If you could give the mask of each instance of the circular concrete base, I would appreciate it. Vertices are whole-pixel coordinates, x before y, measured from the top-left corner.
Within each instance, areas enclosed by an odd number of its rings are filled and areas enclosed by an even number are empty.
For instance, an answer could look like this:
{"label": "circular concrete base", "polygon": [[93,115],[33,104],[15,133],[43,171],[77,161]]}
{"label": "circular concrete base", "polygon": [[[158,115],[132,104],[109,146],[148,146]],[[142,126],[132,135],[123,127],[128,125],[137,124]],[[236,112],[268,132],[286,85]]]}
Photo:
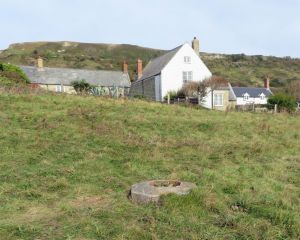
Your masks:
{"label": "circular concrete base", "polygon": [[136,202],[137,203],[146,203],[155,202],[157,203],[162,195],[166,195],[172,193],[179,195],[185,195],[189,193],[192,189],[196,188],[196,185],[192,183],[186,182],[177,181],[161,180],[155,180],[153,181],[149,181],[136,184],[132,186],[131,191],[131,195],[132,201]]}

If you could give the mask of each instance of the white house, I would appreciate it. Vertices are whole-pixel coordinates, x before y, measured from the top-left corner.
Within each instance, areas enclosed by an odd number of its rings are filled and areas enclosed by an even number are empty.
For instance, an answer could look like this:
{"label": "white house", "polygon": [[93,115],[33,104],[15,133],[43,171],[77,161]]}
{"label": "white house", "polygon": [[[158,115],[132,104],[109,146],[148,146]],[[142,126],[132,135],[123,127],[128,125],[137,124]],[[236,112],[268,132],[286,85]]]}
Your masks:
{"label": "white house", "polygon": [[231,95],[230,101],[236,101],[235,105],[239,106],[244,105],[251,105],[253,104],[258,105],[262,105],[267,104],[268,100],[268,98],[272,95],[273,95],[272,91],[270,90],[270,86],[269,79],[266,79],[264,88],[250,87],[231,87],[230,85],[230,93],[231,91],[230,97]]}
{"label": "white house", "polygon": [[170,51],[165,54],[150,61],[143,71],[142,60],[137,60],[137,80],[131,84],[130,96],[141,95],[156,101],[163,101],[165,96],[171,91],[178,91],[186,81],[202,81],[211,77],[213,75],[200,58],[199,45],[199,40],[195,38],[192,43],[192,47],[186,43]]}

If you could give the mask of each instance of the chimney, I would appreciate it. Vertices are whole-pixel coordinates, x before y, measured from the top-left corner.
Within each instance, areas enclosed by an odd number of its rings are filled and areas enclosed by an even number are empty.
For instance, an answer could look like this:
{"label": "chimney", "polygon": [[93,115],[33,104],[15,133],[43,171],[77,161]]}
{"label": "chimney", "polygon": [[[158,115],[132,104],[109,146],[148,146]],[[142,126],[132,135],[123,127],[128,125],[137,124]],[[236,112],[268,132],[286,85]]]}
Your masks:
{"label": "chimney", "polygon": [[128,64],[125,60],[123,63],[123,73],[126,74],[128,73]]}
{"label": "chimney", "polygon": [[43,59],[42,57],[38,57],[37,62],[37,67],[40,71],[41,70],[44,68]]}
{"label": "chimney", "polygon": [[268,89],[270,89],[270,77],[268,76],[266,77],[265,78],[264,83],[264,87]]}
{"label": "chimney", "polygon": [[192,47],[197,55],[200,56],[200,42],[199,41],[195,36],[192,42]]}
{"label": "chimney", "polygon": [[138,59],[137,62],[137,67],[136,71],[137,75],[137,79],[140,79],[142,77],[143,73],[143,63],[141,59]]}

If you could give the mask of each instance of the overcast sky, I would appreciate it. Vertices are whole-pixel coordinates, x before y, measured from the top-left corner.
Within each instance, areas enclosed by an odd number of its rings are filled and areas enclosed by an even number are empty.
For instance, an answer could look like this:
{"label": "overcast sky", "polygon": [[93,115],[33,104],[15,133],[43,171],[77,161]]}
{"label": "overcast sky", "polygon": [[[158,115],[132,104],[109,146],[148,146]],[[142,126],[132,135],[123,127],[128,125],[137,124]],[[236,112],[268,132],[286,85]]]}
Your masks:
{"label": "overcast sky", "polygon": [[0,20],[1,24],[0,49],[5,49],[12,43],[34,41],[61,41],[65,40],[72,41],[106,43],[125,43],[161,49],[170,49],[189,41],[196,35],[201,41],[201,51],[217,53],[240,53],[300,57],[300,0],[0,0]]}

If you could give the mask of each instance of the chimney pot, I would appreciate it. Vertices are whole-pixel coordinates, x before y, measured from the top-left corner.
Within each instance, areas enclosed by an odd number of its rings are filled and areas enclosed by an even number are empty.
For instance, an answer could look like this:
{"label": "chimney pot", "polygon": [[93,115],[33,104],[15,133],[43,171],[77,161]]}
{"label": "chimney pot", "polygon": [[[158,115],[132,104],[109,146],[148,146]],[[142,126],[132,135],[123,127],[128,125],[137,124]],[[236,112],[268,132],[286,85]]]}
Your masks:
{"label": "chimney pot", "polygon": [[192,42],[192,47],[197,55],[200,56],[200,42],[195,36]]}
{"label": "chimney pot", "polygon": [[44,68],[43,59],[42,57],[38,57],[37,62],[37,68],[39,69],[43,69]]}
{"label": "chimney pot", "polygon": [[128,72],[128,65],[127,61],[124,61],[123,64],[123,73],[127,74]]}
{"label": "chimney pot", "polygon": [[270,78],[271,77],[267,76],[264,81],[264,86],[266,89],[270,89]]}
{"label": "chimney pot", "polygon": [[137,71],[136,69],[137,75],[137,79],[140,79],[142,77],[143,73],[143,63],[141,59],[138,59],[137,62]]}

